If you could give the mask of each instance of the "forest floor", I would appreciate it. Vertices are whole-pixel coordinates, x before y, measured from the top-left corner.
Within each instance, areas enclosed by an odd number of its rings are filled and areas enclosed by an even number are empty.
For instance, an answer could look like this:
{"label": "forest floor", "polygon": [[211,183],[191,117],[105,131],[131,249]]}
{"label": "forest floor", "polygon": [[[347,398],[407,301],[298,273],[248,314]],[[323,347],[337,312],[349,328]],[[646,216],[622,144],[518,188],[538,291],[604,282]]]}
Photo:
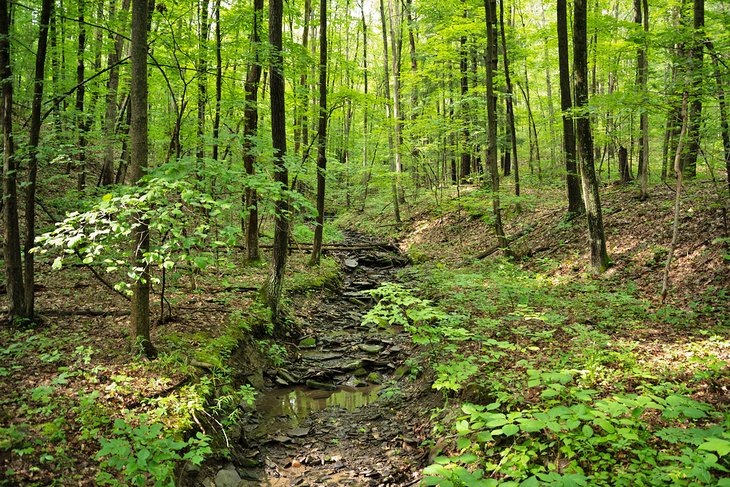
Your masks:
{"label": "forest floor", "polygon": [[[563,397],[572,382],[551,381],[546,375],[556,371],[573,370],[569,379],[591,388],[597,398],[647,393],[664,398],[679,391],[696,402],[704,426],[726,422],[730,405],[730,267],[726,215],[713,190],[706,181],[687,186],[689,193],[683,200],[678,243],[670,274],[669,298],[662,304],[658,298],[670,240],[673,191],[654,187],[651,199],[639,203],[632,188],[610,187],[602,193],[611,269],[597,278],[588,271],[588,243],[583,221],[567,222],[556,189],[554,206],[550,189],[505,202],[507,236],[521,235],[511,243],[520,260],[511,264],[496,253],[474,259],[495,244],[486,193],[465,187],[459,196],[428,201],[428,194],[404,207],[409,217],[404,226],[392,226],[382,207],[364,214],[350,214],[340,221],[382,238],[395,239],[413,262],[413,266],[353,264],[359,255],[337,255],[317,270],[305,266],[305,256],[297,252],[290,258],[288,306],[301,334],[284,344],[247,339],[249,330],[267,321],[254,290],[263,282],[265,267],[211,266],[200,273],[182,272],[167,292],[171,306],[152,332],[161,357],[155,362],[131,358],[126,348],[127,301],[111,292],[80,266],[52,272],[50,263],[40,265],[38,305],[45,322],[39,328],[0,331],[0,485],[95,485],[113,479],[131,484],[130,466],[169,468],[185,451],[205,453],[206,446],[193,437],[178,437],[179,444],[162,443],[158,434],[138,426],[158,422],[171,431],[203,429],[208,433],[226,430],[225,439],[218,435],[215,444],[237,444],[199,468],[188,462],[174,474],[192,485],[416,485],[424,468],[433,463],[446,467],[424,471],[428,479],[449,476],[476,458],[462,456],[474,448],[494,464],[491,481],[511,478],[498,468],[515,460],[488,449],[465,404],[519,406],[524,411],[570,403]],[[394,299],[406,326],[361,325],[369,307],[367,290],[393,280],[405,290]],[[670,420],[646,413],[642,431],[668,425]],[[97,458],[101,438],[116,441],[124,447]],[[634,455],[619,452],[613,462],[631,466]],[[540,465],[555,461],[560,472],[571,471],[550,453]],[[262,391],[255,404],[247,382]],[[434,317],[452,324],[436,330]],[[592,468],[583,459],[576,463],[587,474]],[[655,441],[625,448],[656,448]],[[602,469],[616,466],[594,461]]]}

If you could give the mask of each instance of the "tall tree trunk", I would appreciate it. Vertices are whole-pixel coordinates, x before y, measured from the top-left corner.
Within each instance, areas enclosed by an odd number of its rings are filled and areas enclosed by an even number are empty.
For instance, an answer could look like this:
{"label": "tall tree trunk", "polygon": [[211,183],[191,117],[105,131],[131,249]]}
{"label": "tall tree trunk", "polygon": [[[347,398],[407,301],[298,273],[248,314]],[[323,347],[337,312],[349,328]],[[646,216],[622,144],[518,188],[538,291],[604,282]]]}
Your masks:
{"label": "tall tree trunk", "polygon": [[[148,161],[148,90],[147,67],[148,0],[132,0],[131,73],[131,118],[129,131],[130,145],[130,184],[139,184],[147,169]],[[143,260],[150,247],[149,223],[142,214],[136,214],[134,218],[135,227],[132,233],[133,248],[132,253],[133,268],[139,269],[133,288],[131,307],[131,336],[133,353],[139,347],[148,358],[154,358],[157,353],[150,339],[150,278],[149,265]]]}
{"label": "tall tree trunk", "polygon": [[586,110],[588,99],[587,40],[586,24],[587,20],[587,11],[586,0],[574,0],[574,24],[573,35],[574,57],[574,72],[575,102],[578,113],[576,120],[578,151],[582,187],[591,247],[591,264],[595,273],[600,273],[607,269],[609,262],[606,246],[598,184],[596,177],[593,156],[593,143],[589,115]]}
{"label": "tall tree trunk", "polygon": [[2,88],[2,109],[0,122],[2,126],[3,140],[3,210],[5,223],[4,236],[4,260],[6,280],[6,289],[9,302],[9,318],[11,322],[19,318],[23,318],[25,310],[19,223],[18,212],[17,181],[17,163],[14,151],[14,141],[12,129],[13,89],[13,77],[11,68],[10,47],[10,6],[7,0],[0,0],[0,84]]}
{"label": "tall tree trunk", "polygon": [[[197,73],[198,80],[197,109],[197,147],[196,156],[198,160],[199,170],[204,171],[205,145],[204,139],[205,131],[205,116],[207,100],[207,71],[208,67],[207,54],[208,32],[209,28],[208,21],[208,0],[201,0],[198,6],[199,10],[199,42],[198,46],[199,54]],[[202,172],[197,177],[203,177]]]}
{"label": "tall tree trunk", "polygon": [[[367,32],[368,28],[364,10],[364,1],[361,5],[361,26],[363,34],[363,48],[362,61],[363,83],[363,91],[365,96],[369,95],[368,62],[368,39]],[[369,129],[368,125],[369,121],[369,110],[367,105],[363,107],[363,168],[368,167],[368,161]]]}
{"label": "tall tree trunk", "polygon": [[87,172],[86,161],[86,153],[88,124],[89,116],[84,112],[85,98],[85,65],[86,35],[85,12],[85,0],[79,0],[78,5],[78,26],[79,30],[77,48],[77,61],[76,80],[78,87],[76,90],[76,101],[75,105],[78,135],[77,150],[78,148],[77,156],[78,172],[77,189],[80,191],[84,189],[86,185],[86,176]]}
{"label": "tall tree trunk", "polygon": [[[252,179],[255,173],[256,147],[255,138],[258,131],[258,93],[262,70],[260,58],[261,43],[260,32],[262,21],[264,0],[254,0],[254,10],[251,39],[251,48],[253,52],[253,61],[248,65],[245,87],[245,102],[243,135],[244,167],[248,178]],[[253,262],[260,260],[258,236],[258,198],[257,191],[247,183],[244,194],[245,229],[247,260]]]}
{"label": "tall tree trunk", "polygon": [[327,9],[327,0],[320,0],[320,34],[319,83],[319,105],[318,138],[317,177],[317,195],[316,199],[317,215],[310,265],[319,265],[320,261],[323,235],[325,203],[326,168],[327,128]]}
{"label": "tall tree trunk", "polygon": [[[274,178],[281,191],[286,191],[289,185],[287,168],[285,163],[286,149],[285,90],[282,49],[282,26],[283,0],[270,0],[269,13],[269,41],[272,51],[270,58],[270,88],[272,140],[274,152]],[[275,223],[274,240],[272,252],[272,261],[268,278],[263,290],[263,294],[272,314],[272,319],[275,326],[274,333],[280,335],[284,333],[280,310],[284,273],[286,265],[288,247],[289,219],[289,207],[288,198],[284,193],[277,197],[275,205]]]}
{"label": "tall tree trunk", "polygon": [[507,256],[511,256],[511,251],[503,227],[501,215],[501,204],[499,190],[499,178],[497,150],[497,97],[494,91],[494,79],[498,64],[497,51],[497,40],[496,27],[497,23],[496,12],[496,0],[485,0],[487,41],[486,77],[488,137],[487,164],[491,175],[491,185],[495,231],[499,245]]}
{"label": "tall tree trunk", "polygon": [[[124,41],[124,37],[120,34],[113,35],[114,41],[113,47],[108,56],[109,76],[107,84],[106,107],[104,123],[104,127],[107,137],[111,137],[115,132],[115,128],[117,122],[119,78],[119,68],[117,65],[122,55]],[[115,154],[113,136],[112,140],[108,141],[105,148],[105,152],[101,178],[101,185],[106,186],[114,183],[114,176]],[[122,0],[121,14],[126,13],[129,9],[130,0]],[[115,11],[116,0],[110,0],[110,16],[115,16],[116,10]]]}
{"label": "tall tree trunk", "polygon": [[[460,40],[459,67],[460,75],[460,87],[461,103],[460,107],[463,126],[462,128],[460,164],[461,181],[465,183],[467,182],[471,172],[471,154],[468,148],[470,141],[469,123],[470,119],[469,104],[467,100],[469,87],[468,78],[468,56],[467,39],[466,35],[461,35]],[[465,0],[460,1],[464,7],[463,17],[467,19],[467,9],[465,5]]]}
{"label": "tall tree trunk", "polygon": [[[384,84],[386,104],[386,114],[389,121],[394,121],[394,117],[391,97],[390,82],[389,61],[386,22],[386,15],[383,0],[380,0],[381,26],[383,39],[384,55]],[[390,167],[392,175],[391,188],[393,199],[394,215],[396,223],[401,223],[398,189],[396,177],[396,149],[394,143],[393,131],[389,122],[388,127],[388,143],[389,149]]]}
{"label": "tall tree trunk", "polygon": [[500,0],[500,25],[502,46],[504,71],[506,92],[506,120],[507,130],[511,146],[514,171],[515,187],[515,192],[516,196],[520,196],[520,187],[519,168],[517,150],[517,140],[515,126],[513,103],[514,93],[510,75],[509,62],[506,39],[504,20],[504,0]]}
{"label": "tall tree trunk", "polygon": [[220,12],[221,8],[221,0],[215,0],[215,43],[216,65],[216,73],[215,86],[216,90],[215,97],[215,110],[212,133],[213,137],[212,159],[217,161],[219,157],[219,142],[221,111],[222,89],[223,70],[222,65],[222,47],[221,18]]}
{"label": "tall tree trunk", "polygon": [[405,198],[404,189],[402,185],[402,159],[401,148],[403,141],[402,131],[403,119],[401,100],[401,77],[402,31],[403,20],[400,1],[388,0],[389,22],[392,50],[393,101],[394,139],[395,184],[399,203],[405,203]]}
{"label": "tall tree trunk", "polygon": [[728,186],[730,190],[730,129],[728,121],[727,105],[725,95],[725,90],[719,65],[718,56],[714,49],[713,43],[708,41],[707,46],[712,58],[715,79],[717,87],[717,96],[719,105],[719,109],[721,129],[721,136],[723,141],[724,157]]}
{"label": "tall tree trunk", "polygon": [[35,278],[34,267],[34,255],[31,251],[35,245],[36,193],[36,187],[38,167],[38,148],[40,139],[41,119],[41,113],[43,97],[48,33],[50,19],[54,4],[54,0],[43,0],[41,11],[38,41],[36,53],[34,85],[29,136],[29,145],[28,178],[25,196],[25,217],[26,221],[24,251],[24,300],[25,308],[24,317],[32,320],[35,314],[34,309],[35,300],[34,289]]}
{"label": "tall tree trunk", "polygon": [[693,18],[694,28],[692,47],[689,51],[689,59],[687,63],[688,71],[686,75],[691,81],[691,97],[689,106],[686,148],[683,153],[682,164],[683,175],[687,178],[695,178],[697,171],[696,167],[698,155],[700,148],[700,127],[702,123],[702,92],[703,78],[701,72],[703,66],[704,46],[705,41],[704,30],[704,0],[694,0]]}
{"label": "tall tree trunk", "polygon": [[[646,96],[647,90],[648,66],[647,52],[646,45],[649,26],[648,11],[648,0],[634,0],[635,16],[635,21],[642,29],[644,33],[641,44],[637,50],[637,85],[641,91],[642,97]],[[638,177],[640,185],[640,200],[646,200],[648,197],[648,176],[649,154],[649,128],[648,107],[642,105],[640,115],[640,130],[638,162]]]}
{"label": "tall tree trunk", "polygon": [[[294,153],[297,154],[303,153],[305,158],[308,153],[309,139],[309,119],[308,121],[309,103],[308,66],[304,66],[300,75],[298,91],[296,96],[294,130]],[[305,52],[309,49],[310,22],[311,14],[311,0],[304,0],[304,21],[302,37],[302,47]],[[301,162],[305,163],[306,159]]]}
{"label": "tall tree trunk", "polygon": [[[409,46],[411,66],[411,72],[413,79],[411,94],[411,115],[410,119],[412,124],[416,121],[419,111],[420,90],[419,89],[420,83],[418,77],[418,63],[416,53],[416,38],[414,26],[413,5],[411,0],[405,0],[405,6],[406,18],[408,29]],[[411,156],[411,163],[414,173],[414,179],[416,188],[420,188],[419,165],[418,161],[420,156],[419,143],[412,143]]]}
{"label": "tall tree trunk", "polygon": [[559,67],[560,93],[563,128],[563,148],[565,155],[568,203],[568,217],[583,213],[585,209],[582,199],[576,159],[576,145],[574,124],[570,111],[572,107],[568,44],[567,11],[566,0],[557,0],[557,24]]}

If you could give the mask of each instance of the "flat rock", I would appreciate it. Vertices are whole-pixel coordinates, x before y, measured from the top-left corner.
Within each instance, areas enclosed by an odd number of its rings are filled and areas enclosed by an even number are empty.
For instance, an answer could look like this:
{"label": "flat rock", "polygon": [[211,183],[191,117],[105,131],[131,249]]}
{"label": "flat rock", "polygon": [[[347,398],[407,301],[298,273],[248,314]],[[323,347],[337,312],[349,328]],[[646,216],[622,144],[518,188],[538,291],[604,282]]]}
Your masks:
{"label": "flat rock", "polygon": [[354,269],[357,268],[359,264],[357,259],[348,258],[344,260],[344,266],[350,269]]}
{"label": "flat rock", "polygon": [[370,344],[359,344],[358,347],[361,350],[367,353],[374,354],[380,353],[383,349],[384,348],[380,345]]}
{"label": "flat rock", "polygon": [[292,437],[303,437],[308,435],[310,431],[310,428],[295,428],[293,429],[288,431],[288,435]]}
{"label": "flat rock", "polygon": [[215,487],[238,487],[238,485],[242,479],[236,470],[232,468],[228,468],[219,471],[215,478]]}

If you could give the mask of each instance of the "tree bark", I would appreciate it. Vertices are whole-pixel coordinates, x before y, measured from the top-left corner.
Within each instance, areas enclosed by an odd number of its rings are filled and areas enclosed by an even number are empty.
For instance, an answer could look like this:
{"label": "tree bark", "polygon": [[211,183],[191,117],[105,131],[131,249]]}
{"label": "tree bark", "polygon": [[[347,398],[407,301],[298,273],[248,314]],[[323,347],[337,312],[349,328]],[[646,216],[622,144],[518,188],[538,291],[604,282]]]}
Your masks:
{"label": "tree bark", "polygon": [[85,60],[84,58],[86,47],[85,0],[79,0],[78,5],[78,25],[79,31],[77,43],[77,66],[76,75],[77,86],[75,104],[78,135],[77,150],[78,148],[77,156],[78,172],[77,189],[80,191],[84,189],[86,185],[86,175],[87,171],[86,162],[86,153],[88,124],[89,116],[84,112],[85,98]]}
{"label": "tree bark", "polygon": [[[245,84],[245,100],[243,138],[244,167],[248,178],[252,179],[255,174],[255,140],[258,130],[258,93],[262,70],[260,58],[261,41],[260,32],[262,21],[264,0],[254,0],[254,10],[251,39],[251,44],[253,52],[253,60],[248,66]],[[244,190],[245,234],[247,258],[248,262],[255,262],[260,260],[258,235],[258,197],[256,189],[249,184]]]}
{"label": "tree bark", "polygon": [[316,201],[317,213],[312,252],[310,261],[310,265],[319,265],[321,256],[324,222],[325,200],[326,171],[327,125],[327,52],[328,48],[327,41],[327,0],[320,0],[320,34],[319,83],[319,105],[318,138],[317,177],[317,192]]}
{"label": "tree bark", "polygon": [[40,139],[42,102],[43,98],[46,59],[49,23],[55,0],[43,0],[42,4],[37,48],[36,52],[34,85],[29,136],[29,145],[28,178],[25,196],[25,217],[26,221],[24,251],[24,317],[32,321],[35,315],[35,288],[34,255],[31,251],[35,246],[36,192],[38,165],[38,150]]}
{"label": "tree bark", "polygon": [[692,43],[687,64],[688,71],[685,75],[690,79],[691,93],[689,105],[686,148],[683,152],[682,163],[683,176],[688,179],[696,177],[697,172],[696,168],[698,155],[700,149],[700,127],[702,123],[702,92],[703,78],[701,73],[703,62],[705,37],[704,36],[704,0],[694,0],[693,19],[694,30]]}
{"label": "tree bark", "polygon": [[728,187],[730,190],[730,129],[728,121],[727,105],[725,95],[725,90],[719,65],[718,55],[715,51],[712,43],[708,41],[707,46],[712,58],[714,73],[717,89],[717,95],[719,107],[721,130],[721,135],[723,143],[724,157]]}
{"label": "tree bark", "polygon": [[506,120],[507,130],[511,145],[514,172],[515,188],[515,195],[520,197],[520,186],[519,169],[517,149],[517,142],[515,126],[513,103],[514,93],[510,75],[509,62],[506,39],[504,20],[504,0],[500,0],[500,25],[505,83],[506,91],[505,95],[506,109]]}
{"label": "tree bark", "polygon": [[[148,93],[147,62],[148,4],[147,0],[132,0],[131,73],[131,117],[129,133],[130,139],[130,183],[138,184],[146,172],[148,163]],[[150,279],[149,266],[143,260],[150,247],[149,223],[140,213],[134,216],[135,229],[132,234],[133,247],[132,254],[132,262],[138,274],[133,287],[133,295],[131,305],[131,329],[132,349],[135,353],[139,348],[149,358],[155,358],[157,353],[150,339]]]}
{"label": "tree bark", "polygon": [[581,196],[580,183],[576,160],[576,149],[575,130],[572,116],[570,112],[572,108],[568,45],[567,12],[566,0],[557,0],[557,29],[558,41],[560,94],[563,126],[563,148],[565,156],[568,203],[568,217],[574,216],[583,213],[585,209]]}
{"label": "tree bark", "polygon": [[208,32],[209,28],[208,21],[208,0],[201,0],[198,6],[199,10],[199,36],[198,43],[199,56],[197,70],[198,83],[197,106],[197,150],[196,154],[198,161],[200,173],[198,177],[202,177],[205,165],[204,161],[205,155],[205,144],[204,140],[207,97],[207,71],[208,67],[207,54]]}
{"label": "tree bark", "polygon": [[219,140],[221,115],[222,85],[223,74],[222,59],[222,44],[221,19],[220,15],[221,7],[221,0],[215,0],[215,53],[216,57],[215,100],[215,109],[212,134],[213,138],[212,159],[217,161],[219,157]]}
{"label": "tree bark", "polygon": [[606,246],[602,216],[602,211],[593,157],[593,143],[589,115],[585,110],[588,102],[587,37],[586,27],[587,17],[587,11],[586,0],[574,0],[574,26],[573,33],[574,55],[574,82],[576,107],[578,114],[576,118],[578,151],[582,187],[591,248],[591,265],[595,273],[600,273],[607,269],[609,262]]}
{"label": "tree bark", "polygon": [[[107,83],[106,106],[104,125],[105,131],[108,137],[112,136],[115,132],[117,122],[119,78],[119,70],[118,63],[121,58],[123,50],[124,39],[120,33],[113,36],[114,40],[114,45],[108,56],[109,78]],[[104,162],[102,168],[101,185],[106,186],[114,183],[114,174],[115,156],[114,143],[113,140],[107,142],[105,149]],[[129,9],[130,0],[122,0],[121,13],[126,13]],[[110,15],[113,16],[116,14],[115,8],[116,0],[110,0]]]}
{"label": "tree bark", "polygon": [[[467,100],[469,87],[468,78],[468,60],[467,37],[463,34],[460,38],[459,66],[460,76],[460,87],[461,103],[460,108],[463,127],[462,128],[461,144],[460,167],[460,178],[462,182],[467,183],[470,176],[471,170],[471,161],[472,155],[468,149],[470,142],[470,134],[469,127],[470,117],[469,104]],[[463,18],[467,19],[467,10],[464,6]],[[465,5],[465,0],[462,0],[462,4]]]}
{"label": "tree bark", "polygon": [[[386,103],[386,112],[387,118],[390,122],[394,120],[393,107],[391,97],[389,63],[388,46],[385,10],[383,0],[380,0],[381,27],[383,39],[384,55],[384,84]],[[391,122],[388,125],[388,140],[390,165],[392,176],[391,188],[393,199],[394,215],[396,224],[401,222],[398,192],[398,188],[396,178],[396,152]]]}
{"label": "tree bark", "polygon": [[[640,45],[637,51],[637,84],[642,94],[642,98],[647,94],[648,67],[647,51],[646,44],[649,27],[648,10],[648,0],[634,0],[635,16],[635,22],[641,26],[644,36]],[[648,110],[646,106],[642,106],[640,114],[640,130],[638,164],[638,177],[640,185],[640,193],[639,198],[643,201],[648,198],[649,144],[649,125]]]}
{"label": "tree bark", "polygon": [[486,76],[488,139],[487,162],[491,177],[491,185],[495,231],[499,246],[508,257],[512,255],[509,244],[504,232],[501,215],[501,204],[499,192],[499,178],[497,150],[497,99],[494,89],[494,79],[498,63],[497,55],[496,14],[496,0],[484,0],[486,15],[487,45]]}
{"label": "tree bark", "polygon": [[2,109],[0,121],[2,125],[3,141],[3,196],[4,202],[3,209],[5,222],[4,237],[4,259],[7,295],[9,302],[9,318],[11,322],[19,318],[23,318],[25,310],[19,223],[18,212],[17,181],[17,162],[14,151],[14,141],[12,129],[13,89],[13,77],[11,68],[10,47],[10,6],[7,0],[0,0],[0,84],[2,88]]}
{"label": "tree bark", "polygon": [[402,131],[403,119],[401,100],[401,69],[402,47],[402,12],[399,1],[388,0],[389,22],[392,50],[393,103],[394,142],[395,181],[398,203],[405,203],[405,196],[404,189],[402,185],[402,159],[401,148],[403,141]]}
{"label": "tree bark", "polygon": [[[270,0],[269,13],[269,41],[272,51],[270,59],[270,91],[272,140],[274,151],[274,178],[282,192],[287,190],[289,185],[287,168],[285,164],[286,148],[285,92],[282,49],[282,26],[283,0]],[[280,335],[284,332],[280,308],[288,246],[289,210],[288,197],[284,194],[280,194],[277,198],[275,205],[275,221],[274,242],[272,254],[272,261],[267,281],[263,289],[263,294],[272,314],[275,334]]]}

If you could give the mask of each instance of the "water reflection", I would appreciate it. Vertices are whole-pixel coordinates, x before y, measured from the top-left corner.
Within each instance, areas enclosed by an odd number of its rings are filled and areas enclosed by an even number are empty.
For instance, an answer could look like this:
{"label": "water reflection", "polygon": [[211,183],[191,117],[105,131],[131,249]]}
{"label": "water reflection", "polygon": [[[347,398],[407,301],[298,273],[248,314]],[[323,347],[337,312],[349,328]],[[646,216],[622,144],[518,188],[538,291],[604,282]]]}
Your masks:
{"label": "water reflection", "polygon": [[343,408],[349,411],[353,411],[378,400],[378,393],[382,386],[378,385],[357,388],[342,386],[334,391],[315,390],[304,387],[295,387],[280,389],[262,393],[257,400],[257,409],[262,415],[264,420],[284,417],[288,417],[291,426],[297,426],[299,421],[311,413],[335,406]]}

